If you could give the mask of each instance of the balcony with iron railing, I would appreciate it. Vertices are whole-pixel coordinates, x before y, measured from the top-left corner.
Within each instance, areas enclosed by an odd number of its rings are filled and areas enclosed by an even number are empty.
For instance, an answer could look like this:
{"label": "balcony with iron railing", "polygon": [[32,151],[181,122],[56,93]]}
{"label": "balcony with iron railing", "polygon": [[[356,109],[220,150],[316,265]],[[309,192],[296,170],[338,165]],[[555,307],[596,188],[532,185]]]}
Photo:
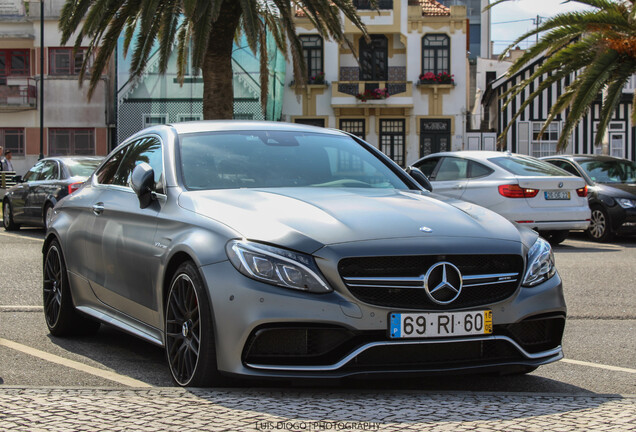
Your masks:
{"label": "balcony with iron railing", "polygon": [[26,110],[37,109],[37,87],[34,79],[29,77],[17,76],[7,76],[5,77],[0,77],[0,111],[7,112],[7,111]]}
{"label": "balcony with iron railing", "polygon": [[355,105],[364,104],[403,105],[405,104],[412,105],[413,89],[413,83],[410,81],[338,81],[332,83],[332,105]]}

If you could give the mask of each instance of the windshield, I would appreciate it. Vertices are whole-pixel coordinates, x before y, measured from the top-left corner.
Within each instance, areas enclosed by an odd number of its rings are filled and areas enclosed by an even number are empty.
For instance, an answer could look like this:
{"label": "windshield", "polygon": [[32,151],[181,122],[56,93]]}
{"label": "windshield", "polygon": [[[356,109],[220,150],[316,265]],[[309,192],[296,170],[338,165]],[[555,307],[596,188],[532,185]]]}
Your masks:
{"label": "windshield", "polygon": [[94,172],[101,162],[101,159],[87,159],[83,160],[67,159],[64,163],[69,170],[72,177],[89,177]]}
{"label": "windshield", "polygon": [[185,134],[180,137],[180,156],[183,179],[186,187],[191,190],[288,187],[335,187],[408,189],[407,185],[384,163],[350,137],[328,134],[287,131],[233,131]]}
{"label": "windshield", "polygon": [[634,162],[625,160],[581,160],[583,161],[578,161],[580,165],[594,182],[603,183],[636,183],[636,165]]}
{"label": "windshield", "polygon": [[518,176],[573,176],[570,173],[547,162],[532,158],[515,156],[507,156],[505,157],[501,157],[489,158],[488,160],[511,173]]}

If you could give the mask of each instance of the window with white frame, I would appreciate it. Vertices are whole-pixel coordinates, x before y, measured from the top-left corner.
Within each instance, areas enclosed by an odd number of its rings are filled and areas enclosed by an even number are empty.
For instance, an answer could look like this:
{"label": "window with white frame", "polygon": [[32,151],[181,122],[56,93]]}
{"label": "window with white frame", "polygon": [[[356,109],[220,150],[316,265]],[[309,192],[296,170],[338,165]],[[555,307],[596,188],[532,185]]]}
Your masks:
{"label": "window with white frame", "polygon": [[543,122],[532,122],[531,151],[531,156],[538,157],[548,156],[556,154],[557,143],[559,139],[561,128],[560,122],[553,122],[549,124],[543,133],[540,133],[544,125]]}
{"label": "window with white frame", "polygon": [[[616,157],[625,158],[625,142],[626,138],[625,129],[625,122],[609,122],[607,129],[609,144],[609,154]],[[594,154],[602,154],[602,144],[594,147]],[[594,140],[596,140],[597,131],[599,122],[594,122]]]}
{"label": "window with white frame", "polygon": [[164,124],[168,122],[168,118],[167,114],[144,114],[143,116],[144,128],[152,126]]}
{"label": "window with white frame", "polygon": [[197,121],[202,120],[202,115],[200,114],[178,114],[178,121],[180,122]]}

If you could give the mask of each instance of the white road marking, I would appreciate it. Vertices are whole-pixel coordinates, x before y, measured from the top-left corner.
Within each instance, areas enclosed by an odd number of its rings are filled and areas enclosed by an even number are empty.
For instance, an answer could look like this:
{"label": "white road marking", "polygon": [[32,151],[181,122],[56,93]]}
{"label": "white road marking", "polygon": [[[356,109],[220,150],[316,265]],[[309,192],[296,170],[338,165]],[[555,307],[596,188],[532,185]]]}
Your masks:
{"label": "white road marking", "polygon": [[12,341],[0,338],[0,346],[4,346],[17,351],[54,363],[96,376],[105,379],[131,387],[142,388],[149,388],[153,386],[146,383],[126,376],[120,375],[114,372],[100,369],[90,366],[52,354]]}
{"label": "white road marking", "polygon": [[636,369],[625,368],[621,367],[606,365],[595,363],[581,361],[569,359],[562,359],[561,362],[584,366],[592,367],[597,368],[614,371],[636,374]]}
{"label": "white road marking", "polygon": [[0,305],[0,312],[42,312],[43,310],[43,306],[18,305]]}
{"label": "white road marking", "polygon": [[18,234],[13,234],[5,232],[0,232],[0,236],[12,237],[13,238],[20,239],[31,240],[39,242],[43,242],[43,238],[38,238],[26,236],[16,235]]}

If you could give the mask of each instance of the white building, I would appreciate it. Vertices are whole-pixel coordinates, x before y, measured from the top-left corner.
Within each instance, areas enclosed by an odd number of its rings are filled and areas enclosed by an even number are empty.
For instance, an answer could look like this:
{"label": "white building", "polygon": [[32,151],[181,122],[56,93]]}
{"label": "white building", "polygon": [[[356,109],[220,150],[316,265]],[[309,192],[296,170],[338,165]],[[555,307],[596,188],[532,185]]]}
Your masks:
{"label": "white building", "polygon": [[[348,47],[320,37],[308,18],[297,13],[295,25],[302,41],[308,70],[308,85],[303,89],[293,83],[292,65],[288,63],[283,108],[283,120],[346,130],[361,137],[379,148],[401,165],[408,165],[422,156],[439,151],[464,149],[468,82],[467,38],[468,24],[465,5],[448,8],[433,0],[379,0],[379,11],[371,10],[369,0],[353,0],[371,38],[370,42],[365,41],[360,31],[349,21],[345,21],[346,35],[360,59],[360,64]],[[420,80],[420,76],[427,73],[437,76],[446,73],[453,76],[453,83],[425,81]],[[388,98],[362,100],[365,91],[374,92],[380,96],[388,92]]]}
{"label": "white building", "polygon": [[[44,106],[44,137],[42,149],[44,156],[74,154],[103,155],[107,153],[110,140],[111,111],[113,90],[106,74],[98,85],[90,102],[86,99],[87,85],[80,90],[77,77],[83,56],[82,51],[74,54],[72,47],[74,39],[66,46],[62,46],[58,27],[59,15],[65,0],[48,0],[44,2],[44,47],[40,42],[40,2],[27,2],[20,0],[0,0],[0,146],[12,151],[14,168],[18,174],[24,174],[40,156],[40,108]],[[40,75],[44,67],[44,104],[40,97]],[[44,49],[44,64],[40,65],[40,53]]]}

